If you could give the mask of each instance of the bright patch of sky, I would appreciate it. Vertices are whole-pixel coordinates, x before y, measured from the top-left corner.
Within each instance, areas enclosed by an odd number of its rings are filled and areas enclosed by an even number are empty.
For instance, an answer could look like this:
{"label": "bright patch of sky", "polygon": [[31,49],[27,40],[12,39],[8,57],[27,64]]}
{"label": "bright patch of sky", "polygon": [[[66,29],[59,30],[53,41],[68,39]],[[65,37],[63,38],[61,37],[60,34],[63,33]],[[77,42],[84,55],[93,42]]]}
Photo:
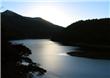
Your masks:
{"label": "bright patch of sky", "polygon": [[7,10],[7,9],[15,12],[21,15],[31,17],[40,17],[55,24],[66,27],[67,26],[76,21],[81,20],[91,19],[100,18],[106,18],[110,17],[110,1],[108,0],[2,0],[2,2],[0,2],[1,6],[0,4],[0,10],[3,11]]}
{"label": "bright patch of sky", "polygon": [[110,1],[108,0],[1,0],[4,1],[8,1],[21,2],[84,2],[84,1],[88,2],[93,1]]}

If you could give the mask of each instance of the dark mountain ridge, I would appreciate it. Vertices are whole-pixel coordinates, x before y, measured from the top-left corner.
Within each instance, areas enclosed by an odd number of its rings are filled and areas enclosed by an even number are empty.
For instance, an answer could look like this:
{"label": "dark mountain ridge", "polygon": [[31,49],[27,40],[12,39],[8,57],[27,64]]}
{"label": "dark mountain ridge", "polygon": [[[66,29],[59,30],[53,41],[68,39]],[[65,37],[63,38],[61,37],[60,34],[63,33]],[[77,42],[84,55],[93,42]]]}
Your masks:
{"label": "dark mountain ridge", "polygon": [[1,20],[2,18],[1,23],[2,27],[0,28],[2,28],[2,32],[5,32],[6,33],[8,38],[11,39],[19,39],[24,38],[22,39],[27,38],[50,38],[54,35],[61,32],[64,28],[57,25],[55,25],[41,18],[40,17],[36,18],[25,17],[11,11],[7,10],[6,11],[1,13]]}
{"label": "dark mountain ridge", "polygon": [[57,42],[58,41],[62,41],[60,42],[71,45],[77,44],[78,45],[93,46],[91,47],[99,45],[101,46],[102,45],[107,46],[109,45],[110,47],[110,18],[102,18],[100,19],[95,19],[87,20],[83,21],[83,20],[76,22],[72,24],[63,30],[62,34],[58,35],[58,37],[56,37]]}
{"label": "dark mountain ridge", "polygon": [[2,30],[3,33],[4,31],[8,38],[12,39],[16,39],[35,38],[49,38],[55,41],[57,41],[71,45],[77,44],[78,45],[94,46],[98,45],[102,45],[106,46],[110,45],[110,18],[93,19],[89,20],[84,20],[86,21],[81,20],[70,25],[66,28],[61,27],[57,25],[55,25],[39,17],[36,18],[26,17],[20,15],[11,11],[8,10],[2,13],[1,14],[2,22],[1,20],[2,28],[1,26]]}

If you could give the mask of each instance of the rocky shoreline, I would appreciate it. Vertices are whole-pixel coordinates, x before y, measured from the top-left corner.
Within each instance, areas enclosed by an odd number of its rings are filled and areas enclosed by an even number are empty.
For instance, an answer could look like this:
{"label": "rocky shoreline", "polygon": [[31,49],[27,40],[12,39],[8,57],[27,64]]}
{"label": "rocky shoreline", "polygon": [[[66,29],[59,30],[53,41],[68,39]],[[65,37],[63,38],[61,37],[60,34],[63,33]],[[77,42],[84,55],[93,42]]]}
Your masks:
{"label": "rocky shoreline", "polygon": [[105,59],[110,60],[110,51],[109,50],[107,51],[106,49],[101,51],[102,50],[98,50],[94,49],[96,50],[92,49],[81,49],[77,50],[73,52],[67,52],[68,55],[73,56],[81,57],[95,59]]}
{"label": "rocky shoreline", "polygon": [[8,42],[4,41],[6,42],[2,42],[2,61],[1,59],[2,65],[2,78],[31,78],[33,77],[33,73],[36,73],[36,76],[40,76],[44,75],[47,71],[41,67],[40,68],[39,64],[36,63],[31,60],[28,56],[31,54],[32,54],[30,49],[21,44],[17,45],[15,45],[7,41]]}

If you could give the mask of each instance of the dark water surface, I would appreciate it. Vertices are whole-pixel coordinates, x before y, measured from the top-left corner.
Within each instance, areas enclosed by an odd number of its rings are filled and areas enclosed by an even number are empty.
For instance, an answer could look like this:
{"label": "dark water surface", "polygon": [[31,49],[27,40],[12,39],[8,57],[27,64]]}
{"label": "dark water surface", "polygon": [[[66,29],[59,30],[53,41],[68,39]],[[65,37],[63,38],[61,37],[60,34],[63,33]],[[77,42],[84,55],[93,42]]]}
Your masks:
{"label": "dark water surface", "polygon": [[40,64],[41,66],[42,67],[47,70],[47,72],[44,76],[40,77],[35,76],[35,77],[33,75],[33,78],[106,78],[110,78],[110,60],[93,59],[84,58],[78,57],[73,57],[66,54],[68,52],[74,51],[78,47],[74,47],[61,45],[55,42],[45,39],[36,39],[34,40],[19,40],[13,41],[13,43],[22,44],[23,44],[28,47],[32,51],[32,55],[29,56],[33,61]]}

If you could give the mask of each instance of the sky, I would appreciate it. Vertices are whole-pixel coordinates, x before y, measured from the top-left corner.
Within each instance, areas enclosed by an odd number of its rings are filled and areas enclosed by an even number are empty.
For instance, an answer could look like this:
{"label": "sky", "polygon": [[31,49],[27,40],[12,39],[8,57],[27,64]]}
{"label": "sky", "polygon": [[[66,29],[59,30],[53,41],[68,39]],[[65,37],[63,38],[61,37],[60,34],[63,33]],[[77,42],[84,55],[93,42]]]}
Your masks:
{"label": "sky", "polygon": [[106,18],[110,17],[110,0],[2,0],[2,1],[0,0],[0,10],[1,12],[7,10],[7,9],[15,12],[21,15],[31,17],[40,17],[54,24],[59,25],[65,27],[69,25],[74,22],[78,21],[79,20],[83,20],[101,18]]}

